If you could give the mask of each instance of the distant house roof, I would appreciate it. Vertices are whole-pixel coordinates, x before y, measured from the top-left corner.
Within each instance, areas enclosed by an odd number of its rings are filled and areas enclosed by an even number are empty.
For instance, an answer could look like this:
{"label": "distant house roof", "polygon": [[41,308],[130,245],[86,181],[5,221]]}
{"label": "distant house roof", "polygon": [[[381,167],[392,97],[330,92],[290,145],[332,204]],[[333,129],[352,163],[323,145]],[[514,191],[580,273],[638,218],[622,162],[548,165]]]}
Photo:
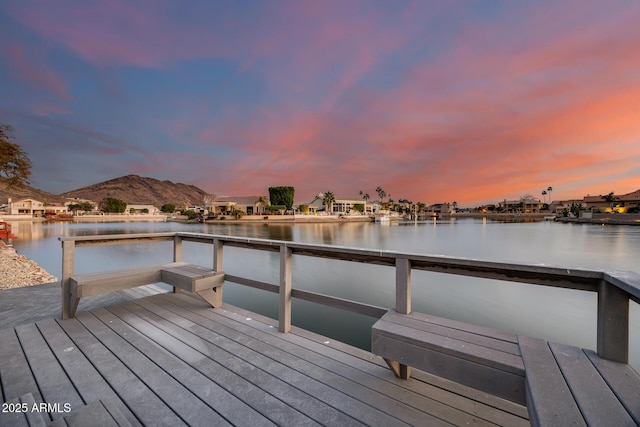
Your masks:
{"label": "distant house roof", "polygon": [[[234,203],[238,205],[255,205],[258,201],[261,196],[220,196],[210,202],[210,203],[215,204],[221,204]],[[269,201],[268,197],[262,196],[265,200]]]}
{"label": "distant house roof", "polygon": [[639,189],[635,191],[624,195],[618,196],[616,198],[622,201],[640,201],[640,189]]}

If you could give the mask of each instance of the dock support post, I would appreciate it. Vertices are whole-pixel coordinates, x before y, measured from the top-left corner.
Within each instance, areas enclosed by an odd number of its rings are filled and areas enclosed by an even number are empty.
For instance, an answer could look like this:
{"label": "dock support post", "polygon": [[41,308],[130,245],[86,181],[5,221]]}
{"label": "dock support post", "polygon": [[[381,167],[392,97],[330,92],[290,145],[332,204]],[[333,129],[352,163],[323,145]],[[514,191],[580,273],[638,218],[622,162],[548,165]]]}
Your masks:
{"label": "dock support post", "polygon": [[600,283],[598,290],[597,340],[597,351],[599,356],[605,359],[628,364],[629,340],[629,297],[627,293],[621,289],[605,280]]}
{"label": "dock support post", "polygon": [[63,320],[69,319],[71,315],[71,299],[70,278],[74,273],[75,245],[75,241],[71,240],[64,240],[62,243],[62,266],[61,289],[61,296],[62,300],[61,307],[61,316]]}
{"label": "dock support post", "polygon": [[175,262],[179,262],[183,261],[182,241],[182,237],[177,235],[174,236],[173,257],[173,261]]}
{"label": "dock support post", "polygon": [[280,245],[280,272],[279,295],[280,299],[279,304],[279,331],[285,333],[289,332],[291,328],[291,300],[292,278],[292,250],[285,244]]}
{"label": "dock support post", "polygon": [[[173,261],[175,262],[179,262],[183,261],[183,254],[182,237],[175,234],[174,238],[173,253]],[[180,293],[181,289],[179,287],[173,286],[173,293]]]}
{"label": "dock support post", "polygon": [[409,314],[411,311],[411,264],[409,258],[396,258],[396,311],[401,314]]}
{"label": "dock support post", "polygon": [[223,271],[223,243],[219,238],[214,238],[213,243],[213,267],[214,271],[219,272]]}

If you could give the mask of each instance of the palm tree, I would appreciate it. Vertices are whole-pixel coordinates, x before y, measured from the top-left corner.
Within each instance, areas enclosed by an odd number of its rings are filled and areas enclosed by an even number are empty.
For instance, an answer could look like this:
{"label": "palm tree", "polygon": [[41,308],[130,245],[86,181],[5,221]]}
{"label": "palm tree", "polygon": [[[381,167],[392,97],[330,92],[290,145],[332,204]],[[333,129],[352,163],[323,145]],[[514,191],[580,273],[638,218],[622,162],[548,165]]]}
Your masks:
{"label": "palm tree", "polygon": [[615,197],[614,192],[611,192],[605,196],[601,196],[602,199],[609,203],[611,211],[612,209],[613,211],[613,204],[615,201]]}
{"label": "palm tree", "polygon": [[545,197],[547,193],[546,189],[545,191],[544,189],[541,194],[543,195],[543,202],[546,203]]}
{"label": "palm tree", "polygon": [[383,189],[379,186],[375,190],[379,197],[379,201],[382,202],[382,201],[386,195],[386,194]]}
{"label": "palm tree", "polygon": [[334,194],[331,192],[325,192],[322,201],[323,199],[323,204],[327,206],[327,210],[331,215],[332,211],[332,206],[336,199]]}
{"label": "palm tree", "polygon": [[551,202],[551,193],[553,190],[553,189],[550,185],[546,190],[549,195],[549,205]]}
{"label": "palm tree", "polygon": [[370,195],[367,193],[366,193],[362,196],[363,200],[368,201],[370,199]]}

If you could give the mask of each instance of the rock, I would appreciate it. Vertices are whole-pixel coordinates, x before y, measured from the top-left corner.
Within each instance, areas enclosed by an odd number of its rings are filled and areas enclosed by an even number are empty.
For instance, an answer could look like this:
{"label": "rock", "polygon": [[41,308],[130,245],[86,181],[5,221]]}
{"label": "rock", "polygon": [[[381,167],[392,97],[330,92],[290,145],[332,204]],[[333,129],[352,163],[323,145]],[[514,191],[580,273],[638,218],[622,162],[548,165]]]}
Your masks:
{"label": "rock", "polygon": [[0,241],[0,290],[28,286],[43,284],[58,281],[56,277],[51,275],[36,263],[22,255],[17,254],[15,250]]}

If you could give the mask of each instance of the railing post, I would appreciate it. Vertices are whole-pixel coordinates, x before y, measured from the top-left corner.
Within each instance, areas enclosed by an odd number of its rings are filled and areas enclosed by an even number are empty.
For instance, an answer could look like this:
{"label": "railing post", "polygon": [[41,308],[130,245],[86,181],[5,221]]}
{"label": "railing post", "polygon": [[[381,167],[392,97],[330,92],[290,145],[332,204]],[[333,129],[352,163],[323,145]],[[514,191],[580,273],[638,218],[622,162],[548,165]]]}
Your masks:
{"label": "railing post", "polygon": [[605,359],[623,363],[628,363],[629,344],[629,297],[627,293],[613,284],[603,279],[598,290],[597,340],[597,351],[599,356]]}
{"label": "railing post", "polygon": [[279,331],[285,333],[289,332],[291,328],[291,299],[292,277],[292,250],[285,244],[280,245],[280,259],[279,304]]}
{"label": "railing post", "polygon": [[62,243],[62,266],[61,289],[61,316],[63,320],[69,319],[71,307],[71,300],[70,278],[74,273],[75,241],[71,240],[64,240]]}
{"label": "railing post", "polygon": [[407,258],[402,258],[398,257],[396,260],[396,311],[401,314],[409,314],[411,311],[411,261]]}
{"label": "railing post", "polygon": [[175,262],[179,262],[183,261],[182,241],[182,237],[178,235],[174,236],[173,257],[173,261]]}
{"label": "railing post", "polygon": [[213,243],[213,270],[219,272],[223,271],[223,241],[217,238],[214,238]]}

